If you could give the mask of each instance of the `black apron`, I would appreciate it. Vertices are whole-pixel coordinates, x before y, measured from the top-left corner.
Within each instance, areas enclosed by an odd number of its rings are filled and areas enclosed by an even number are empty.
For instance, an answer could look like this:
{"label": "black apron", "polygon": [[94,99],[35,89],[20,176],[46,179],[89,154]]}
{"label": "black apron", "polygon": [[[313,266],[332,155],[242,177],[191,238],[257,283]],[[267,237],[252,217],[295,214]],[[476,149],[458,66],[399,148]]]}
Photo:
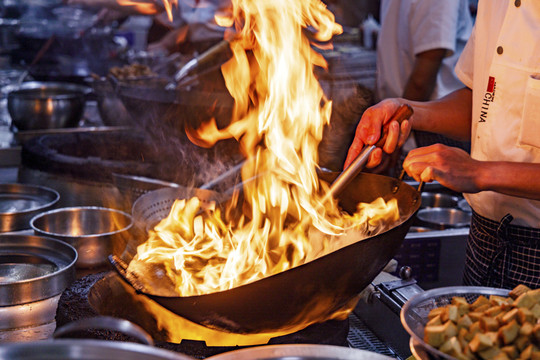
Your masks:
{"label": "black apron", "polygon": [[513,218],[509,213],[498,222],[483,217],[474,212],[473,213],[466,251],[465,269],[463,281],[465,285],[474,286],[486,286],[511,289],[521,283],[534,289],[540,287],[540,230],[521,226],[509,225]]}

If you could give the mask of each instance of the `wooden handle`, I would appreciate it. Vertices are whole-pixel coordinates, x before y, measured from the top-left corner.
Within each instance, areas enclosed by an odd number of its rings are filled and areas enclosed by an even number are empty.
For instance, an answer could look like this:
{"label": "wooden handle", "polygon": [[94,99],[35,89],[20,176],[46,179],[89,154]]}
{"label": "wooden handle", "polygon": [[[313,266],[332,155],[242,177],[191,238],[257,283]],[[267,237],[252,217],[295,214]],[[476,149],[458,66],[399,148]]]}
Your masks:
{"label": "wooden handle", "polygon": [[400,125],[404,120],[408,120],[413,114],[413,110],[411,106],[407,104],[402,104],[396,111],[392,116],[390,120],[384,125],[382,130],[381,137],[374,146],[383,147],[388,135],[388,129],[392,121],[397,121]]}

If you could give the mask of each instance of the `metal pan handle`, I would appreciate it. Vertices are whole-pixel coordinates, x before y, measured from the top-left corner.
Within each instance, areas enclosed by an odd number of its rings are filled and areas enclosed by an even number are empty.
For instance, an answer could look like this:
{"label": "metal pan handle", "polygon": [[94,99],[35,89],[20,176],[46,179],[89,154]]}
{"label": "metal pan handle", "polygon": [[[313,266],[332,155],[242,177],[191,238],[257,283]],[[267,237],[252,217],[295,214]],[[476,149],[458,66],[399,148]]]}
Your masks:
{"label": "metal pan handle", "polygon": [[86,331],[89,329],[96,329],[117,331],[130,336],[138,340],[142,343],[148,345],[153,346],[154,342],[151,336],[141,327],[127,320],[106,316],[98,316],[96,317],[86,318],[69,323],[57,329],[53,334],[53,338],[65,337],[67,334],[78,331]]}

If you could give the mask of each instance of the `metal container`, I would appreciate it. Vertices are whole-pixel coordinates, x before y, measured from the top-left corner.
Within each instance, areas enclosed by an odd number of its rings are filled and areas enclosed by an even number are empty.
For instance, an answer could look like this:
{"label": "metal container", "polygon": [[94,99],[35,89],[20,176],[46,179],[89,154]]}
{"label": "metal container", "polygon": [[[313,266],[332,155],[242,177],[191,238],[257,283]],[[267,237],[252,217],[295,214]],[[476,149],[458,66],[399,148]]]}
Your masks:
{"label": "metal container", "polygon": [[5,232],[30,229],[30,219],[41,212],[49,210],[52,206],[58,202],[60,197],[58,192],[50,188],[41,186],[14,183],[10,184],[0,184],[0,232]]}
{"label": "metal container", "polygon": [[129,237],[129,231],[133,225],[132,217],[128,214],[118,210],[100,207],[72,207],[53,210],[38,215],[31,219],[30,224],[35,233],[39,235],[49,236],[67,242],[77,249],[79,256],[76,267],[96,267],[106,264],[108,254],[120,255],[125,248]]}
{"label": "metal container", "polygon": [[421,225],[424,225],[433,229],[444,230],[444,229],[465,227],[470,226],[471,214],[457,209],[447,208],[428,208],[424,209],[420,209],[417,214],[417,217]]}
{"label": "metal container", "polygon": [[26,82],[8,93],[8,110],[12,120],[12,124],[19,130],[53,129],[58,128],[73,127],[77,126],[83,114],[85,105],[85,97],[91,91],[88,87],[75,84],[56,82]]}
{"label": "metal container", "polygon": [[453,297],[458,296],[463,297],[470,303],[474,302],[480,295],[488,297],[491,295],[508,296],[510,290],[486,287],[477,287],[457,286],[455,287],[446,287],[429,290],[416,295],[406,302],[401,311],[400,316],[402,324],[411,337],[410,347],[416,359],[420,360],[443,359],[453,360],[455,358],[441,352],[425,342],[424,341],[424,329],[428,321],[428,315],[431,310],[435,308],[445,306],[450,304]]}
{"label": "metal container", "polygon": [[443,193],[423,192],[421,196],[422,203],[421,204],[421,208],[453,208],[457,207],[459,199],[458,197]]}
{"label": "metal container", "polygon": [[69,244],[53,239],[39,236],[12,234],[1,234],[0,239],[0,306],[8,306],[28,303],[50,298],[62,292],[75,278],[75,272],[74,265],[77,259],[77,251]]}

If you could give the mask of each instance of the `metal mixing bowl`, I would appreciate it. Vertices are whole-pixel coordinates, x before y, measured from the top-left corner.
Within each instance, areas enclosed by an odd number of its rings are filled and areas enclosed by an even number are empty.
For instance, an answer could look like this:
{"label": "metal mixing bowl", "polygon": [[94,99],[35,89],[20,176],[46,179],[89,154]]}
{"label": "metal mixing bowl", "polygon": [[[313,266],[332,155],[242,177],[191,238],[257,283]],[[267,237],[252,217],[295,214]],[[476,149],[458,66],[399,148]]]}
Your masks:
{"label": "metal mixing bowl", "polygon": [[77,126],[83,115],[86,97],[92,90],[88,87],[75,84],[56,82],[37,82],[33,81],[23,83],[12,90],[8,92],[8,110],[14,126],[19,130],[25,131],[27,130],[50,129],[73,127]]}
{"label": "metal mixing bowl", "polygon": [[420,209],[417,214],[417,217],[420,222],[420,225],[429,227],[433,229],[443,230],[449,228],[457,228],[470,226],[471,214],[457,209],[447,208],[428,208],[424,209]]}
{"label": "metal mixing bowl", "polygon": [[52,210],[36,216],[30,221],[30,225],[36,234],[52,237],[67,242],[77,249],[79,257],[75,266],[80,267],[97,267],[106,264],[108,254],[114,254],[120,256],[124,250],[129,239],[129,231],[133,224],[131,215],[118,210],[100,207],[70,207]]}

